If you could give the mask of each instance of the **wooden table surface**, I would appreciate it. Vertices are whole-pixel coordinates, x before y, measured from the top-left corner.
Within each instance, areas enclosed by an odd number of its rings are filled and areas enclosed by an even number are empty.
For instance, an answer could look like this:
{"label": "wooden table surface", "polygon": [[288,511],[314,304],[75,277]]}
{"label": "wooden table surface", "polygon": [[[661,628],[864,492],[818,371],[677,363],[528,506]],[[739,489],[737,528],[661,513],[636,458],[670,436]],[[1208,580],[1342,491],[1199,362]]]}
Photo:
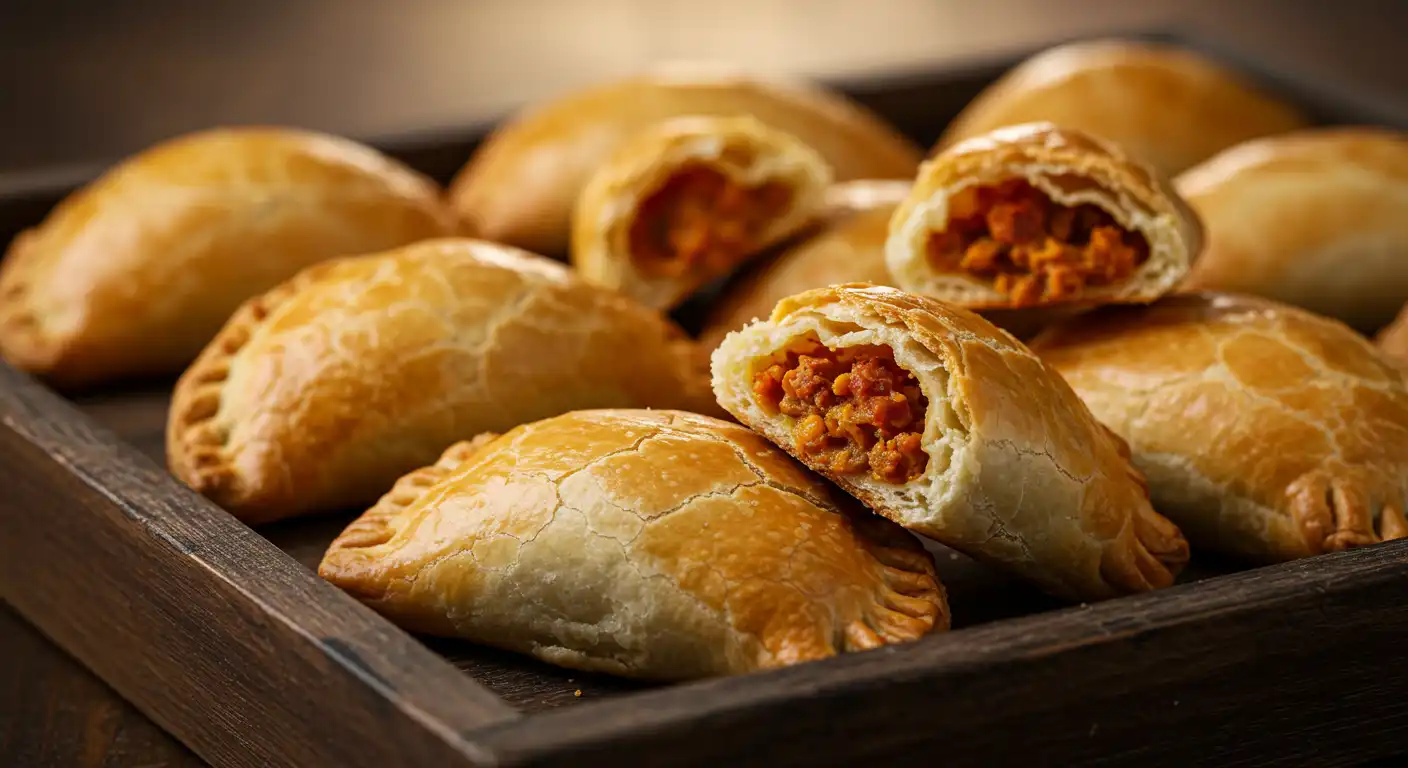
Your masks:
{"label": "wooden table surface", "polygon": [[[1070,37],[1128,30],[1183,30],[1268,62],[1403,104],[1408,101],[1408,71],[1401,59],[1408,4],[1392,0],[912,0],[474,0],[247,0],[239,2],[51,0],[6,10],[0,33],[0,173],[42,175],[55,166],[87,166],[126,154],[163,137],[217,123],[293,123],[369,139],[465,125],[581,84],[631,72],[652,61],[681,58],[734,60],[765,72],[834,76],[913,71]],[[0,602],[0,766],[144,766],[200,764],[197,759]]]}

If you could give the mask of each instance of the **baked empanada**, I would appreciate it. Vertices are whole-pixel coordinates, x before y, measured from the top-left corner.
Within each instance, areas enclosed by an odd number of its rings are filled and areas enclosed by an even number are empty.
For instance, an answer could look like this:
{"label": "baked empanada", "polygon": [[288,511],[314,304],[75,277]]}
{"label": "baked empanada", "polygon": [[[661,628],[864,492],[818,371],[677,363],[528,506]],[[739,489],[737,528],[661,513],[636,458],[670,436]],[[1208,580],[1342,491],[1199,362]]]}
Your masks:
{"label": "baked empanada", "polygon": [[579,411],[454,446],[434,465],[411,473],[333,542],[318,573],[408,630],[464,638],[536,656],[557,665],[642,678],[678,680],[772,668],[914,639],[948,626],[947,605],[930,557],[912,535],[857,506],[750,431],[731,423],[680,411]]}
{"label": "baked empanada", "polygon": [[1338,128],[1307,131],[1255,141],[1235,147],[1178,177],[1175,185],[1204,220],[1208,239],[1206,253],[1188,276],[1186,287],[1253,294],[1300,306],[1371,333],[1390,321],[1408,299],[1408,145],[1408,133],[1373,128]]}
{"label": "baked empanada", "polygon": [[240,309],[177,384],[168,425],[168,458],[172,473],[246,522],[259,523],[312,511],[367,505],[387,490],[399,475],[430,462],[448,445],[467,434],[500,430],[583,407],[678,407],[717,413],[708,390],[707,375],[693,344],[659,314],[615,293],[586,284],[560,264],[501,245],[471,240],[437,240],[381,254],[337,260],[311,268]]}
{"label": "baked empanada", "polygon": [[1408,372],[1408,304],[1403,308],[1395,319],[1376,336],[1375,342],[1379,349],[1396,362],[1398,366]]}
{"label": "baked empanada", "polygon": [[1089,135],[1048,124],[1031,124],[1000,129],[949,148],[924,164],[909,198],[895,211],[886,248],[887,266],[899,287],[973,309],[1025,308],[1151,301],[1175,288],[1202,246],[1198,218],[1149,169],[1124,157],[1116,147]]}
{"label": "baked empanada", "polygon": [[1052,48],[1024,62],[986,89],[953,121],[938,144],[940,149],[1000,127],[1031,122],[1048,122],[1097,135],[1122,147],[1129,155],[1170,177],[1226,148],[1251,138],[1298,129],[1308,124],[1305,117],[1290,104],[1261,93],[1235,73],[1194,52],[1163,44],[1114,40],[1077,42]]}
{"label": "baked empanada", "polygon": [[835,185],[828,191],[826,224],[819,232],[767,259],[739,277],[712,307],[700,335],[700,346],[712,350],[729,333],[740,329],[754,319],[767,317],[780,299],[803,291],[842,283],[863,282],[882,285],[892,282],[883,259],[890,215],[909,190],[909,183],[860,181]]}
{"label": "baked empanada", "polygon": [[674,118],[646,128],[627,139],[590,179],[577,202],[573,220],[572,263],[587,281],[619,291],[653,308],[672,309],[702,286],[733,272],[738,266],[817,219],[833,172],[819,154],[793,137],[746,116]]}
{"label": "baked empanada", "polygon": [[240,302],[274,286],[313,263],[337,256],[375,251],[456,233],[456,219],[432,181],[370,148],[339,138],[296,130],[261,128],[230,128],[197,133],[163,143],[129,159],[59,204],[40,226],[17,237],[0,267],[0,352],[10,363],[64,386],[79,386],[127,377],[178,373],[209,341]]}
{"label": "baked empanada", "polygon": [[593,87],[526,111],[500,128],[482,146],[452,184],[453,203],[478,236],[552,256],[567,254],[572,209],[589,176],[622,141],[642,128],[665,119],[687,115],[751,115],[766,124],[791,134],[815,149],[832,165],[838,179],[911,178],[923,152],[873,113],[835,93],[807,83],[763,80],[726,68],[675,65],[637,77]]}
{"label": "baked empanada", "polygon": [[1059,597],[1093,600],[1170,585],[1188,557],[1187,545],[1176,527],[1151,509],[1141,475],[1129,462],[1122,441],[1100,425],[1063,380],[1016,340],[973,313],[887,287],[852,285],[813,290],[781,301],[769,318],[728,336],[713,354],[713,387],[720,404],[739,419],[888,518],[972,556],[1013,571]]}
{"label": "baked empanada", "polygon": [[1404,514],[1408,491],[1408,393],[1399,374],[1367,341],[1338,322],[1253,297],[1190,295],[1172,296],[1146,308],[1109,308],[1045,332],[1032,347],[1073,386],[1101,421],[1128,440],[1136,465],[1146,474],[1155,507],[1175,521],[1195,546],[1265,562],[1281,561],[1408,535]]}

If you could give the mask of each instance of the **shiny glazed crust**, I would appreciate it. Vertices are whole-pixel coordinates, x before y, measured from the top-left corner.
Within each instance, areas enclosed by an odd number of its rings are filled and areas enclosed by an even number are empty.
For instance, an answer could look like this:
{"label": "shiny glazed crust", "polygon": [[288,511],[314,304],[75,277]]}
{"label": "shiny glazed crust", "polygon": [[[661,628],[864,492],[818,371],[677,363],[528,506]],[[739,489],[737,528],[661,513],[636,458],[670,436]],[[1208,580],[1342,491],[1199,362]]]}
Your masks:
{"label": "shiny glazed crust", "polygon": [[811,334],[831,348],[881,343],[893,350],[896,362],[916,376],[929,404],[922,440],[930,459],[924,474],[907,484],[890,484],[862,475],[836,475],[823,466],[813,466],[881,515],[966,553],[1015,572],[1052,593],[1072,599],[1095,600],[1169,585],[1188,558],[1188,549],[1178,529],[1151,509],[1140,473],[1129,464],[1123,443],[1100,425],[1062,379],[1013,338],[972,313],[891,288],[853,285],[817,289],[783,300],[768,319],[728,336],[713,355],[713,387],[719,401],[731,414],[789,452],[798,456],[787,416],[766,414],[753,397],[752,377],[778,353]]}
{"label": "shiny glazed crust", "polygon": [[999,129],[952,147],[923,164],[911,195],[894,214],[886,247],[887,266],[899,287],[973,309],[1009,308],[1011,298],[993,288],[988,281],[967,274],[936,272],[927,258],[927,238],[946,224],[951,196],[967,188],[1021,177],[1062,205],[1093,204],[1110,213],[1122,227],[1142,234],[1150,246],[1149,258],[1123,284],[1085,288],[1076,300],[1079,304],[1146,303],[1174,289],[1201,249],[1201,228],[1196,215],[1146,167],[1127,159],[1116,147],[1086,134],[1048,124],[1030,124]]}
{"label": "shiny glazed crust", "polygon": [[501,127],[490,137],[452,183],[452,202],[478,236],[554,256],[567,253],[572,207],[591,174],[622,141],[640,129],[664,119],[686,115],[750,115],[816,149],[834,169],[838,179],[912,178],[923,152],[877,116],[840,95],[806,83],[764,80],[724,67],[674,65],[637,77],[593,87],[532,109]]}
{"label": "shiny glazed crust", "polygon": [[1288,306],[1249,297],[1206,294],[1172,296],[1147,308],[1103,309],[1043,334],[1032,345],[1069,382],[1101,420],[1129,441],[1137,465],[1146,473],[1155,507],[1178,523],[1193,544],[1263,562],[1281,561],[1403,536],[1408,530],[1403,517],[1408,490],[1408,395],[1398,371],[1365,340],[1341,324]]}
{"label": "shiny glazed crust", "polygon": [[433,182],[374,150],[343,139],[301,131],[267,128],[209,130],[168,141],[125,161],[62,202],[42,224],[15,239],[0,268],[0,353],[12,363],[62,386],[81,386],[132,376],[174,374],[193,359],[242,301],[274,286],[310,264],[336,256],[387,249],[423,239],[454,234],[458,224]]}
{"label": "shiny glazed crust", "polygon": [[466,434],[501,430],[582,407],[647,406],[714,410],[705,373],[692,343],[658,314],[613,293],[583,283],[560,264],[503,246],[472,240],[432,240],[382,254],[337,260],[310,268],[287,283],[244,304],[177,384],[168,425],[168,461],[173,474],[247,522],[258,523],[313,511],[365,505],[384,493],[401,474],[433,460],[445,447]]}
{"label": "shiny glazed crust", "polygon": [[977,96],[950,126],[935,149],[941,149],[1003,126],[1042,121],[1096,134],[1111,141],[1168,178],[1226,148],[1251,138],[1304,128],[1307,119],[1291,105],[1258,92],[1236,74],[1195,53],[1166,45],[1113,40],[1079,42],[1053,48],[1024,62]]}
{"label": "shiny glazed crust", "polygon": [[1391,320],[1408,297],[1408,141],[1408,134],[1383,129],[1340,128],[1313,130],[1255,141],[1233,148],[1180,176],[1175,184],[1206,223],[1208,249],[1188,277],[1188,288],[1258,294],[1345,321],[1363,332],[1373,332]]}
{"label": "shiny glazed crust", "polygon": [[760,187],[771,182],[785,184],[793,193],[787,209],[766,226],[753,253],[740,255],[739,264],[798,231],[819,217],[833,172],[820,155],[797,139],[747,116],[725,117],[688,116],[665,121],[647,128],[626,140],[590,179],[577,202],[573,219],[572,263],[587,281],[618,291],[659,310],[673,308],[706,283],[723,276],[693,273],[676,276],[652,276],[638,271],[631,252],[630,232],[642,204],[679,170],[692,166],[703,166],[719,172],[743,187]]}
{"label": "shiny glazed crust", "polygon": [[557,665],[635,677],[675,680],[767,669],[918,638],[948,625],[947,605],[930,557],[910,534],[857,506],[751,432],[732,423],[679,411],[578,411],[452,447],[436,465],[412,472],[333,542],[318,571],[322,576],[406,628],[435,635],[460,637],[525,653]]}

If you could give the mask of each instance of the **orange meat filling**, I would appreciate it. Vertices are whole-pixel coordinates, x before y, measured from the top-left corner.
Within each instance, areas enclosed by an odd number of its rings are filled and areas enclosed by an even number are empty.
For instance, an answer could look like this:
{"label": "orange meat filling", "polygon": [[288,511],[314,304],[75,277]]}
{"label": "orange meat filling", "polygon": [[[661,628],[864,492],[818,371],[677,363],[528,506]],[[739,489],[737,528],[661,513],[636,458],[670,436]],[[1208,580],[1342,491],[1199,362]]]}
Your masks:
{"label": "orange meat filling", "polygon": [[808,350],[789,352],[785,362],[772,365],[756,374],[752,389],[764,410],[782,413],[796,420],[792,431],[797,450],[806,463],[842,476],[868,472],[877,480],[901,484],[922,475],[929,461],[921,440],[928,405],[913,375],[897,365],[889,348],[878,346],[851,347],[833,351],[817,344]]}
{"label": "orange meat filling", "polygon": [[699,272],[716,273],[725,271],[762,245],[762,237],[769,224],[786,211],[792,200],[792,191],[786,183],[772,182],[753,187],[738,184],[721,172],[700,163],[680,169],[640,204],[629,234],[632,257],[638,269],[651,276],[670,277]]}
{"label": "orange meat filling", "polygon": [[1120,227],[1109,213],[1089,203],[1071,207],[1058,204],[1024,180],[1018,179],[987,187],[969,188],[950,199],[951,212],[945,231],[930,233],[926,252],[933,268],[946,273],[965,272],[991,280],[995,290],[1008,296],[1014,308],[1076,299],[1087,286],[1110,286],[1127,278],[1148,258],[1149,248],[1143,237]]}

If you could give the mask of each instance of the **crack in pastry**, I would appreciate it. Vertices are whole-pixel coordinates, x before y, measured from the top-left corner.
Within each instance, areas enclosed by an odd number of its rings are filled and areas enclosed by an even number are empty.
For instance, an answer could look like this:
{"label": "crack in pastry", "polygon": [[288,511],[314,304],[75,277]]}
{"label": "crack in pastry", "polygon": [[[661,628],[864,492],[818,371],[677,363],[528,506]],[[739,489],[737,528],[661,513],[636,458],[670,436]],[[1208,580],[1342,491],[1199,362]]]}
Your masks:
{"label": "crack in pastry", "polygon": [[458,223],[432,181],[370,148],[330,136],[287,129],[239,128],[204,131],[168,141],[126,160],[60,203],[39,226],[16,238],[0,269],[0,352],[9,362],[65,387],[80,387],[129,377],[174,374],[191,361],[241,301],[272,288],[309,264],[346,254],[375,251],[456,233]]}
{"label": "crack in pastry", "polygon": [[770,246],[796,233],[819,216],[833,172],[818,153],[792,136],[748,116],[722,117],[689,116],[668,120],[649,127],[627,139],[592,176],[577,201],[573,219],[572,262],[587,280],[622,292],[656,308],[670,309],[682,302],[702,286],[723,277]]}
{"label": "crack in pastry", "polygon": [[437,240],[381,254],[342,259],[317,265],[241,308],[176,385],[168,427],[168,460],[174,474],[248,523],[265,522],[289,516],[369,503],[404,472],[430,461],[460,435],[499,430],[582,407],[645,406],[715,410],[696,349],[680,330],[656,313],[614,293],[588,285],[559,264],[506,247],[474,240]]}
{"label": "crack in pastry", "polygon": [[1198,218],[1148,169],[1126,158],[1116,146],[1072,129],[1041,123],[1004,128],[954,145],[924,164],[910,196],[891,217],[885,261],[898,287],[974,309],[1024,309],[1111,303],[1144,303],[1173,290],[1202,248]]}
{"label": "crack in pastry", "polygon": [[858,284],[809,291],[781,301],[770,318],[729,335],[713,354],[713,388],[721,405],[739,419],[888,518],[972,556],[1015,572],[1055,595],[1090,601],[1169,585],[1188,558],[1187,546],[1177,528],[1151,509],[1140,473],[1129,462],[1126,446],[1098,422],[1062,380],[1016,340],[970,312],[890,288]]}
{"label": "crack in pastry", "polygon": [[677,411],[599,410],[574,412],[452,447],[436,464],[409,474],[334,541],[319,567],[320,575],[402,626],[415,631],[482,642],[571,667],[653,679],[686,679],[776,667],[918,638],[948,628],[947,602],[930,557],[914,538],[892,523],[872,515],[799,466],[756,434],[733,423]]}
{"label": "crack in pastry", "polygon": [[1220,294],[1186,294],[1168,297],[1145,308],[1106,308],[1049,330],[1033,342],[1033,349],[1068,380],[1096,415],[1127,440],[1137,465],[1145,472],[1156,507],[1175,521],[1195,545],[1259,562],[1276,562],[1404,537],[1403,512],[1408,495],[1408,391],[1399,372],[1362,337],[1337,322],[1268,300]]}

